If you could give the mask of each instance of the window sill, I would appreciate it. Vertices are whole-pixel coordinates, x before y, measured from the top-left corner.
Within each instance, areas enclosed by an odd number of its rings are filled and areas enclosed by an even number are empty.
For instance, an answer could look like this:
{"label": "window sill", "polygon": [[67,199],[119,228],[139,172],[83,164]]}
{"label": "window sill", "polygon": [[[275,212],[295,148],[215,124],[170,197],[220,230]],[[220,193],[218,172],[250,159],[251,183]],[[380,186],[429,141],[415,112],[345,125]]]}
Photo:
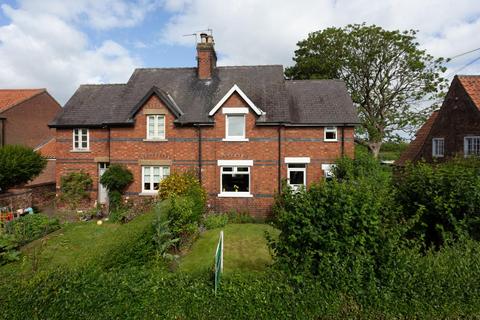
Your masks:
{"label": "window sill", "polygon": [[241,198],[249,198],[254,196],[248,192],[223,192],[218,194],[218,197],[224,197]]}
{"label": "window sill", "polygon": [[338,142],[338,139],[333,140],[329,139],[324,139],[324,142]]}
{"label": "window sill", "polygon": [[159,139],[143,139],[144,142],[165,142],[169,140],[167,139],[163,139],[157,138]]}
{"label": "window sill", "polygon": [[142,196],[154,196],[158,195],[158,192],[157,191],[151,192],[145,192],[145,191],[140,193],[137,195]]}
{"label": "window sill", "polygon": [[433,158],[442,158],[445,156],[443,155],[432,155]]}
{"label": "window sill", "polygon": [[70,150],[70,152],[75,153],[88,153],[92,151],[89,149],[72,149],[74,150]]}
{"label": "window sill", "polygon": [[247,138],[223,138],[222,141],[231,142],[247,142],[250,140]]}

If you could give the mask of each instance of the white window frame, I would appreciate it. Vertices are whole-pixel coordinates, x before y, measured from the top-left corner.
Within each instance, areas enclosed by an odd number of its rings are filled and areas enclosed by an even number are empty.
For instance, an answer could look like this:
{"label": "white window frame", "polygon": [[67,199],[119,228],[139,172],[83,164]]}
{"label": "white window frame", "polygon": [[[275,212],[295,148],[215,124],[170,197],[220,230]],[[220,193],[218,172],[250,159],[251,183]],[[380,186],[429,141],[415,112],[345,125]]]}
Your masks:
{"label": "white window frame", "polygon": [[[142,170],[141,175],[142,173],[141,180],[142,185],[141,190],[142,190],[141,194],[146,195],[154,195],[158,193],[158,190],[154,190],[153,181],[153,168],[158,167],[160,172],[160,176],[159,185],[166,176],[165,174],[164,176],[164,168],[168,168],[170,175],[170,170],[171,170],[170,166],[166,165],[144,165],[143,167],[142,165]],[[144,179],[145,175],[145,169],[147,168],[151,168],[150,178],[150,182],[149,183],[152,190],[146,190],[145,187],[145,183]]]}
{"label": "white window frame", "polygon": [[[246,116],[245,114],[231,113],[225,115],[225,137],[222,141],[249,141],[246,137]],[[242,117],[243,119],[243,135],[239,136],[233,136],[229,135],[229,117],[233,117]]]}
{"label": "white window frame", "polygon": [[[445,151],[445,145],[444,138],[433,138],[432,141],[432,157],[438,158],[443,157],[444,157]],[[440,146],[441,144],[441,153],[439,152]]]}
{"label": "white window frame", "polygon": [[464,155],[465,157],[472,156],[480,156],[480,148],[478,153],[468,153],[468,140],[471,139],[475,139],[479,140],[478,144],[480,145],[480,136],[465,136],[464,139]]}
{"label": "white window frame", "polygon": [[[220,192],[217,197],[254,197],[251,193],[251,176],[252,172],[251,168],[253,165],[253,160],[218,160],[218,165],[220,168],[220,179],[219,183],[220,187]],[[249,191],[245,192],[223,191],[223,182],[222,184],[223,168],[225,167],[231,167],[233,168],[231,172],[227,172],[224,174],[248,174],[249,180]],[[248,172],[238,172],[237,169],[239,167],[248,167]]]}
{"label": "white window frame", "polygon": [[[88,151],[90,150],[89,139],[89,129],[87,128],[74,128],[72,131],[72,146],[73,146],[72,150],[75,151]],[[82,137],[84,136],[81,132],[81,130],[86,130],[86,137],[87,147],[85,148],[82,147]],[[78,134],[79,138],[78,143],[78,147],[75,146],[75,136],[77,135],[76,130],[78,130]]]}
{"label": "white window frame", "polygon": [[[332,142],[337,141],[338,141],[338,131],[336,126],[327,126],[329,127],[324,127],[324,141]],[[335,133],[335,138],[333,139],[327,139],[327,133],[330,133],[333,132]]]}
{"label": "white window frame", "polygon": [[[166,118],[164,114],[150,114],[145,117],[147,117],[146,124],[146,134],[147,140],[165,140],[166,134]],[[154,132],[153,136],[150,135],[150,131],[149,131],[151,119],[153,117],[154,128]],[[159,135],[159,129],[160,119],[164,120],[163,121],[163,129],[164,127],[163,135]]]}
{"label": "white window frame", "polygon": [[[287,165],[287,182],[290,187],[295,191],[302,187],[306,187],[307,185],[307,163],[290,163],[288,164]],[[303,184],[291,184],[290,181],[290,173],[292,172],[303,172],[304,177],[303,182]],[[295,167],[290,168],[290,164],[304,165],[305,166],[301,168]]]}
{"label": "white window frame", "polygon": [[332,169],[337,165],[333,164],[323,164],[322,163],[321,168],[323,172],[324,176],[325,179],[329,179],[333,178],[333,176]]}

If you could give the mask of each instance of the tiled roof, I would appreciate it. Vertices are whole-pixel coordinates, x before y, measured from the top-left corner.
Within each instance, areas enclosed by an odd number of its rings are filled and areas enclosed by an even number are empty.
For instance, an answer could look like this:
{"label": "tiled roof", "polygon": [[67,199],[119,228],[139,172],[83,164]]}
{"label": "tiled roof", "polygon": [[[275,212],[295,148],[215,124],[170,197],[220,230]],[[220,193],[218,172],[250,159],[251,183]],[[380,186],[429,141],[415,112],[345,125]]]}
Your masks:
{"label": "tiled roof", "polygon": [[54,159],[56,158],[55,149],[55,138],[51,138],[51,139],[44,143],[40,145],[35,148],[35,151],[39,151],[42,156],[48,159]]}
{"label": "tiled roof", "polygon": [[413,141],[409,145],[407,149],[401,154],[399,158],[395,163],[396,165],[403,166],[408,161],[415,161],[423,146],[426,140],[439,113],[439,110],[432,112],[432,114],[423,125],[417,132]]}
{"label": "tiled roof", "polygon": [[47,90],[43,89],[0,89],[0,113],[1,113],[20,103],[25,101]]}
{"label": "tiled roof", "polygon": [[344,83],[337,80],[315,80],[295,81],[285,80],[282,65],[265,65],[263,66],[245,66],[215,67],[211,80],[199,80],[196,68],[148,68],[136,69],[126,84],[106,85],[82,85],[66,104],[63,110],[52,123],[53,127],[82,126],[100,126],[106,124],[125,124],[132,123],[131,115],[138,104],[153,87],[165,93],[182,112],[175,121],[182,124],[201,123],[213,123],[213,119],[207,113],[222,99],[233,86],[237,85],[256,106],[266,113],[256,121],[267,123],[279,122],[297,124],[359,124],[358,118]]}
{"label": "tiled roof", "polygon": [[467,93],[470,97],[478,109],[480,110],[480,75],[458,75],[457,77]]}

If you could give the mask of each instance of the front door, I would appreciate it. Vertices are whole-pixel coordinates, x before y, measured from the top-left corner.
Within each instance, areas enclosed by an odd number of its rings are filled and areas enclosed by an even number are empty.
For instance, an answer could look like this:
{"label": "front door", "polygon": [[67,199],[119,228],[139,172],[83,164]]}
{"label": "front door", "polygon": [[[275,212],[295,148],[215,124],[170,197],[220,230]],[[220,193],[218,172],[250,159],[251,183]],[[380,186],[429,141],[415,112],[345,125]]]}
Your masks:
{"label": "front door", "polygon": [[100,182],[100,178],[106,170],[108,166],[108,163],[103,162],[99,162],[101,163],[98,163],[98,175],[99,179],[98,184],[98,201],[100,204],[104,204],[107,202],[108,196],[107,190]]}

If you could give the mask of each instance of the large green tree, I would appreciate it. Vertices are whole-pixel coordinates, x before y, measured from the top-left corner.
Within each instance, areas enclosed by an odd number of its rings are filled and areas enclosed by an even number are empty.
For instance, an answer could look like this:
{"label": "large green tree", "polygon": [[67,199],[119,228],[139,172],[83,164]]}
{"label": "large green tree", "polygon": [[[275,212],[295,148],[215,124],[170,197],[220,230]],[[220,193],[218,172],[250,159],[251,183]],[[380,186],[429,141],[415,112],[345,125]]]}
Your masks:
{"label": "large green tree", "polygon": [[27,182],[39,175],[45,167],[47,162],[41,155],[30,148],[18,145],[7,145],[0,148],[0,193],[6,191],[7,189]]}
{"label": "large green tree", "polygon": [[376,158],[383,141],[387,138],[398,137],[399,132],[414,128],[424,120],[435,106],[427,101],[438,101],[447,83],[441,74],[445,71],[444,64],[446,60],[442,58],[435,58],[421,49],[416,41],[416,31],[388,31],[374,25],[356,24],[340,28],[329,28],[309,34],[307,39],[300,41],[294,57],[295,65],[286,69],[286,77],[293,79],[340,79],[344,81],[355,104],[362,124],[357,133],[357,142],[366,145]]}

